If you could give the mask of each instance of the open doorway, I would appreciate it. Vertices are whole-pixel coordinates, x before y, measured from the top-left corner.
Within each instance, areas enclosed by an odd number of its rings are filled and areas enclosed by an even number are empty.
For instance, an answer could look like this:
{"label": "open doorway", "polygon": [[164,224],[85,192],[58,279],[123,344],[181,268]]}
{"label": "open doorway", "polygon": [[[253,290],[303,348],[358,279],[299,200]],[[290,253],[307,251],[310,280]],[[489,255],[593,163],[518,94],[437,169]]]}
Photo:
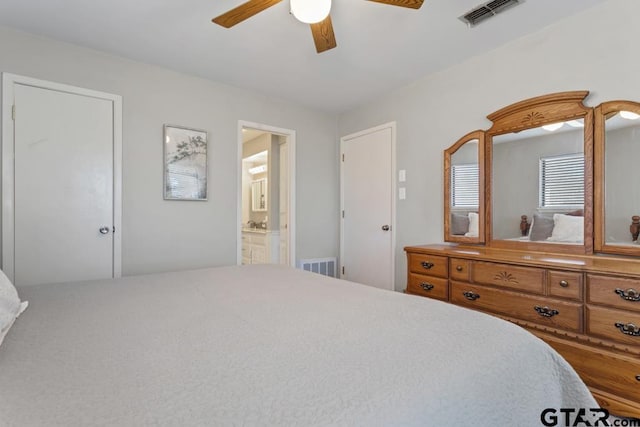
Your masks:
{"label": "open doorway", "polygon": [[239,171],[237,264],[252,264],[263,263],[295,266],[295,131],[256,123],[240,121],[238,128],[238,151]]}

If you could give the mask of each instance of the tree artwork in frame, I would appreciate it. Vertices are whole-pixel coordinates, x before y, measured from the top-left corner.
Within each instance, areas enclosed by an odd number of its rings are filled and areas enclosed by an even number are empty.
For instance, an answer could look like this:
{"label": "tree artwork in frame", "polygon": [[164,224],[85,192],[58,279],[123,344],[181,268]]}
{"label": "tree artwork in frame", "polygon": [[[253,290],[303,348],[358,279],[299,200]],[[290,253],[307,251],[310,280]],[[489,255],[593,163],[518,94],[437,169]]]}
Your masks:
{"label": "tree artwork in frame", "polygon": [[207,135],[206,131],[164,124],[164,200],[207,200]]}

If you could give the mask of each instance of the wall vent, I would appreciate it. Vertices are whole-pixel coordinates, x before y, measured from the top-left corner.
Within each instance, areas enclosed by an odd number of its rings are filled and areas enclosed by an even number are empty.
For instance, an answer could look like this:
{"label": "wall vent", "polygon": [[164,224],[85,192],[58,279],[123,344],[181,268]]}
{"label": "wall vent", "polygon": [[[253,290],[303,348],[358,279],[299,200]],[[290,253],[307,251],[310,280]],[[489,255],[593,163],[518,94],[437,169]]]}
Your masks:
{"label": "wall vent", "polygon": [[337,260],[334,256],[333,258],[327,258],[305,259],[298,261],[298,268],[304,270],[332,277],[337,277]]}
{"label": "wall vent", "polygon": [[493,0],[478,6],[458,18],[470,27],[472,27],[485,20],[511,7],[515,6],[524,2],[524,0]]}

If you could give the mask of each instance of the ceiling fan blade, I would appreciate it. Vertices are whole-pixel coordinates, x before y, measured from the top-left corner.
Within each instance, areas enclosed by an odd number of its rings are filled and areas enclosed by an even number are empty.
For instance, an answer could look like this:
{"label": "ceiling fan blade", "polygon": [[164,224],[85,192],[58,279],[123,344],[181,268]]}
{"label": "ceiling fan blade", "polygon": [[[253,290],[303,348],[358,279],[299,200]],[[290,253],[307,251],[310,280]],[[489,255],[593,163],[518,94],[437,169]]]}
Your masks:
{"label": "ceiling fan blade", "polygon": [[410,8],[414,9],[418,9],[423,5],[424,0],[368,0],[389,5]]}
{"label": "ceiling fan blade", "polygon": [[324,20],[314,24],[310,24],[311,29],[314,41],[316,48],[318,54],[336,47],[337,45],[330,15],[324,19]]}
{"label": "ceiling fan blade", "polygon": [[249,0],[249,1],[227,12],[212,19],[213,22],[226,28],[229,28],[249,18],[278,3],[283,0]]}

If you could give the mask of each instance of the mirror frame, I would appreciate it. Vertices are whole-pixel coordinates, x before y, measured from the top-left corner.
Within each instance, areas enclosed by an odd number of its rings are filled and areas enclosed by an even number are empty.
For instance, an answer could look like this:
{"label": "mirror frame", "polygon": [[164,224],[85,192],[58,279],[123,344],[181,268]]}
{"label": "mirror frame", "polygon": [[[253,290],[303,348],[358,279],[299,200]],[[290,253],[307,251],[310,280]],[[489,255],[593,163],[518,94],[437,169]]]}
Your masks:
{"label": "mirror frame", "polygon": [[[605,191],[606,185],[605,178],[606,144],[605,127],[606,117],[611,114],[621,111],[628,111],[640,114],[640,103],[631,101],[621,100],[600,103],[595,109],[594,116],[594,209],[595,216],[594,227],[594,250],[598,252],[623,255],[640,255],[640,244],[636,247],[611,244],[607,244],[605,234],[606,204]],[[640,215],[640,211],[636,214]]]}
{"label": "mirror frame", "polygon": [[[486,131],[486,152],[485,156],[486,174],[485,181],[486,185],[485,220],[486,239],[488,246],[499,248],[554,252],[561,251],[565,253],[588,254],[593,254],[593,109],[585,106],[583,101],[589,93],[588,91],[571,91],[550,94],[532,98],[515,103],[486,116],[493,124],[491,128]],[[503,240],[493,240],[492,235],[493,220],[492,211],[492,166],[493,136],[516,132],[562,121],[574,120],[575,119],[584,119],[584,139],[585,179],[584,209],[584,244],[580,245],[537,242],[523,242]],[[514,226],[518,219],[514,217]]]}
{"label": "mirror frame", "polygon": [[[444,241],[448,242],[469,243],[484,243],[485,241],[485,194],[485,169],[486,171],[485,156],[486,151],[485,142],[485,132],[481,130],[477,130],[467,134],[461,138],[444,152]],[[479,230],[478,237],[461,236],[451,234],[451,225],[450,221],[451,215],[451,156],[469,141],[478,140],[478,163],[479,167],[478,174],[479,179],[478,200]]]}
{"label": "mirror frame", "polygon": [[[268,196],[267,198],[268,191],[267,182],[268,182],[266,177],[253,180],[252,179],[250,188],[251,190],[251,212],[268,212]],[[260,205],[260,198],[264,197],[264,209],[259,206],[256,208],[256,204]],[[256,196],[256,187],[260,188],[259,194]]]}

